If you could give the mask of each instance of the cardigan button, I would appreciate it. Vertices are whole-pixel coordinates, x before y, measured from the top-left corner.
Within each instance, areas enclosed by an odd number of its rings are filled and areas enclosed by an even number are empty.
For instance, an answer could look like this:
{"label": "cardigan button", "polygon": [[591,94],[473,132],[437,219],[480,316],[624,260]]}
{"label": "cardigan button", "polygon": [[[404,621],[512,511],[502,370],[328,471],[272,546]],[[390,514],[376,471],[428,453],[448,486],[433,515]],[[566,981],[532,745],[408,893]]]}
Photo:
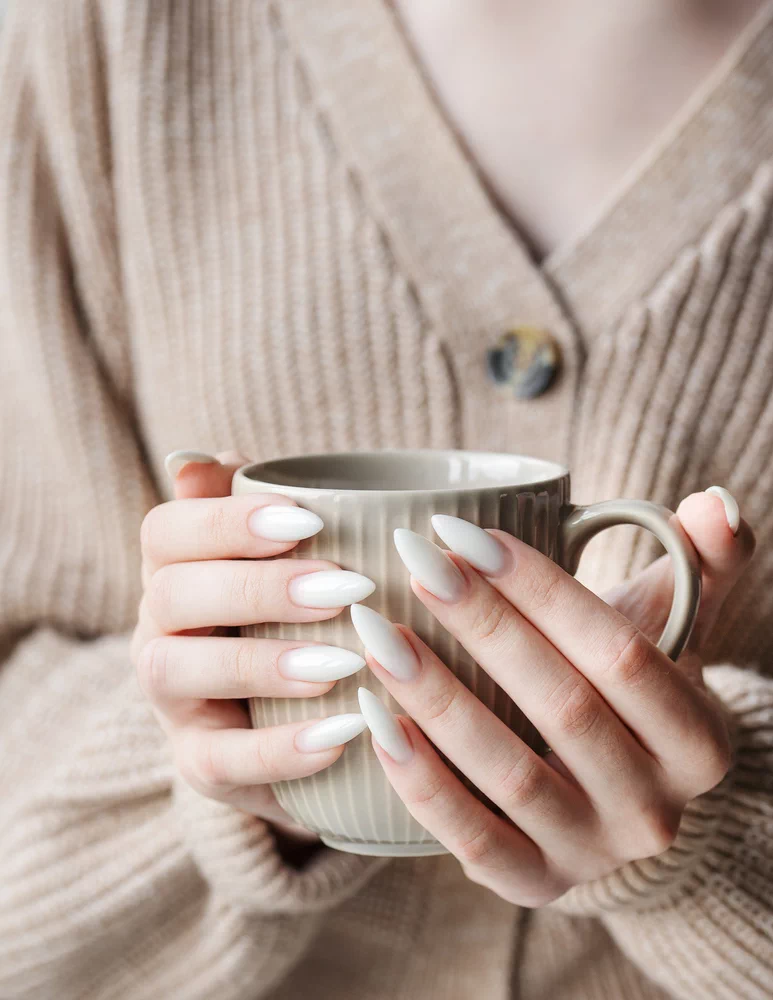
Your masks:
{"label": "cardigan button", "polygon": [[517,399],[533,399],[544,393],[550,386],[558,370],[560,362],[558,348],[553,338],[543,329],[522,325],[507,331],[492,349],[487,350],[487,371],[493,382],[510,390]]}

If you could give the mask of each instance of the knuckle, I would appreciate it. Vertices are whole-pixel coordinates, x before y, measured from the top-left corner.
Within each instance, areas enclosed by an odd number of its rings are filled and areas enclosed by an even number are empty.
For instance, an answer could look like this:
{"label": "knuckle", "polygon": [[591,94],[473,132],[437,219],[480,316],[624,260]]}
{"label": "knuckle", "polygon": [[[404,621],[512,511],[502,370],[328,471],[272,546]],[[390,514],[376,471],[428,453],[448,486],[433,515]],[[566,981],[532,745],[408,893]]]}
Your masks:
{"label": "knuckle", "polygon": [[258,740],[254,750],[254,759],[260,779],[259,783],[264,784],[276,782],[286,778],[286,768],[282,768],[273,744],[270,740]]}
{"label": "knuckle", "polygon": [[185,731],[177,731],[175,735],[173,744],[176,767],[182,777],[195,789],[206,794],[210,789],[208,782],[207,765],[202,748],[204,738],[199,732]]}
{"label": "knuckle", "polygon": [[165,518],[167,504],[163,503],[151,508],[144,517],[140,529],[140,541],[142,554],[151,560],[158,555],[158,548],[159,538],[163,536],[162,524]]}
{"label": "knuckle", "polygon": [[517,900],[517,904],[527,909],[539,909],[555,901],[565,895],[571,886],[567,884],[555,882],[547,885],[544,887],[530,892],[524,895]]}
{"label": "knuckle", "polygon": [[492,867],[497,850],[496,836],[490,823],[485,823],[472,832],[464,834],[456,839],[452,849],[455,856],[465,867],[469,867],[473,871]]}
{"label": "knuckle", "polygon": [[222,792],[230,786],[227,766],[217,740],[212,739],[212,734],[199,730],[193,738],[187,740],[181,753],[178,765],[181,772],[194,786],[209,792]]}
{"label": "knuckle", "polygon": [[[130,662],[134,665],[136,670],[138,667],[140,654],[146,642],[144,631],[139,621],[133,631],[130,643]],[[139,614],[142,614],[142,608],[140,608]]]}
{"label": "knuckle", "polygon": [[462,868],[467,879],[494,892],[507,903],[527,909],[537,909],[547,905],[564,895],[572,885],[570,881],[547,876],[532,884],[525,885],[508,879],[503,882],[498,871],[489,867],[478,867],[462,864]]}
{"label": "knuckle", "polygon": [[255,687],[256,663],[253,644],[245,641],[241,641],[228,644],[222,655],[221,668],[225,676],[230,677],[234,689],[246,694],[253,691]]}
{"label": "knuckle", "polygon": [[218,501],[213,501],[207,505],[203,522],[203,529],[205,537],[214,548],[218,549],[225,548],[232,533],[231,526],[231,518],[224,504]]}
{"label": "knuckle", "polygon": [[173,564],[159,568],[151,577],[145,594],[147,606],[152,618],[161,624],[167,620],[172,609],[176,595],[177,583],[176,573]]}
{"label": "knuckle", "polygon": [[416,785],[406,796],[406,803],[414,806],[425,807],[433,807],[437,806],[444,795],[445,789],[445,782],[441,776],[429,778]]}
{"label": "knuckle", "polygon": [[458,858],[465,876],[469,881],[487,888],[489,887],[490,875],[487,870],[469,866]]}
{"label": "knuckle", "polygon": [[729,735],[725,734],[724,738],[714,743],[706,761],[706,772],[705,779],[708,785],[707,790],[716,787],[728,774],[733,764],[733,753]]}
{"label": "knuckle", "polygon": [[499,645],[507,631],[508,619],[505,607],[502,602],[495,600],[491,602],[479,603],[473,614],[471,626],[474,633],[477,637],[488,645]]}
{"label": "knuckle", "polygon": [[560,684],[547,700],[547,709],[553,715],[565,738],[580,739],[588,736],[596,727],[602,716],[602,708],[600,699],[590,685],[579,679],[571,677]]}
{"label": "knuckle", "polygon": [[635,832],[628,845],[629,850],[626,851],[626,860],[639,860],[657,856],[669,849],[676,839],[679,828],[680,815],[677,810],[664,805],[648,808],[640,812],[636,823],[632,828]]}
{"label": "knuckle", "polygon": [[606,677],[617,685],[631,687],[639,683],[645,678],[652,666],[652,646],[643,633],[632,624],[626,624],[618,630],[608,644],[601,661],[607,665],[603,668]]}
{"label": "knuckle", "polygon": [[146,696],[151,699],[160,697],[167,691],[170,665],[169,660],[169,644],[167,639],[157,637],[146,642],[139,653],[136,667],[139,684]]}
{"label": "knuckle", "polygon": [[433,724],[437,726],[448,726],[457,715],[459,696],[461,692],[456,683],[440,683],[433,691],[425,696],[421,714],[423,722]]}
{"label": "knuckle", "polygon": [[530,754],[524,753],[511,763],[498,781],[501,799],[506,813],[510,814],[531,806],[543,796],[547,788],[548,775],[538,759]]}
{"label": "knuckle", "polygon": [[524,573],[519,582],[519,586],[522,587],[524,607],[530,613],[551,613],[559,601],[562,579],[556,571],[545,571],[541,568],[533,567],[529,573]]}
{"label": "knuckle", "polygon": [[718,785],[727,775],[732,765],[733,752],[729,734],[725,726],[710,725],[710,731],[700,745],[695,755],[696,763],[693,768],[695,786],[693,790],[695,796],[709,791]]}
{"label": "knuckle", "polygon": [[225,598],[229,607],[256,609],[262,606],[265,600],[265,584],[260,563],[246,562],[242,565],[237,563],[225,581]]}

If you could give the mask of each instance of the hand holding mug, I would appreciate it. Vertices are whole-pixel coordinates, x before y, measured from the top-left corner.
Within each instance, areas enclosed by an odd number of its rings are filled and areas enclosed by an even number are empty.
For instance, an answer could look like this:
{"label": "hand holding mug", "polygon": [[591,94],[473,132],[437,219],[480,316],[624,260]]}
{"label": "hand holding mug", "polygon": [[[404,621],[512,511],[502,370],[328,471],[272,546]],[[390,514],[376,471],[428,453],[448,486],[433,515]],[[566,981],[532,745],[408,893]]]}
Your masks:
{"label": "hand holding mug", "polygon": [[[358,711],[330,716],[324,711],[314,715],[314,701],[364,666],[364,659],[354,651],[305,640],[285,641],[240,637],[233,627],[258,621],[309,623],[338,616],[346,605],[368,597],[374,586],[364,575],[343,571],[331,561],[280,558],[323,527],[318,516],[277,495],[230,496],[231,478],[244,459],[231,453],[216,458],[192,452],[172,454],[166,462],[178,497],[149,511],[141,528],[144,594],[131,646],[139,681],[170,740],[179,771],[202,794],[232,804],[309,840],[317,837],[297,825],[277,803],[269,783],[306,776],[330,766],[342,753],[344,744],[365,730],[364,720]],[[252,697],[303,699],[310,707],[307,720],[253,731],[242,699]]]}
{"label": "hand holding mug", "polygon": [[[311,712],[363,712],[380,747],[377,754],[364,734],[331,766],[308,777],[275,783],[278,801],[299,824],[316,831],[327,845],[357,853],[393,856],[463,853],[462,844],[491,832],[486,851],[503,837],[541,851],[508,811],[520,796],[540,803],[540,830],[571,855],[567,829],[593,836],[590,790],[601,787],[622,798],[620,817],[640,809],[643,794],[651,790],[650,814],[635,843],[625,819],[619,821],[626,850],[656,849],[670,835],[686,798],[719,777],[727,763],[727,737],[720,714],[696,680],[673,669],[695,625],[702,578],[695,549],[679,518],[661,506],[636,500],[616,500],[579,508],[570,502],[568,471],[553,463],[521,456],[460,451],[399,451],[308,456],[284,459],[239,469],[232,482],[235,494],[281,493],[320,515],[326,528],[295,550],[290,557],[327,558],[372,577],[377,587],[364,608],[312,625],[265,624],[245,628],[247,635],[294,640],[299,636],[372,653],[373,671],[344,679],[315,702],[278,697],[250,699],[252,724],[269,728],[309,718]],[[598,531],[625,522],[652,530],[668,551],[656,586],[645,586],[655,569],[631,582],[618,597],[637,624],[653,626],[649,636],[572,579],[583,545]],[[654,737],[701,758],[667,800],[656,781],[660,744],[646,742]],[[708,559],[703,617],[716,601],[719,565]],[[445,756],[446,765],[412,722],[394,723],[393,711],[410,714]],[[748,527],[734,538],[725,519],[723,533],[745,555]],[[450,557],[430,541],[437,530],[456,555]],[[628,728],[637,712],[647,719],[647,730]],[[545,761],[539,755],[546,740],[553,750]],[[726,572],[734,580],[745,556]],[[712,507],[724,508],[719,498],[702,498]],[[574,733],[577,761],[567,752]],[[473,830],[466,818],[490,824]],[[412,592],[402,556],[414,577]],[[399,763],[412,750],[412,764]]]}
{"label": "hand holding mug", "polygon": [[[656,853],[671,841],[685,803],[720,780],[730,761],[723,713],[702,685],[699,649],[724,598],[751,556],[754,538],[726,493],[688,497],[677,516],[654,505],[620,500],[578,509],[568,502],[568,476],[558,466],[516,457],[450,452],[311,457],[243,468],[238,456],[172,458],[177,499],[153,509],[142,526],[144,595],[131,649],[142,685],[170,739],[181,774],[200,792],[244,809],[299,837],[362,853],[394,855],[453,852],[471,877],[514,901],[534,905],[636,857]],[[594,532],[623,521],[641,524],[658,534],[670,553],[602,602],[572,578],[581,549]],[[695,620],[700,589],[695,548],[702,558],[704,601]],[[692,631],[692,639],[676,670],[672,662]],[[428,541],[434,529],[451,553]],[[538,732],[552,749],[542,757]],[[396,719],[388,703],[412,717]],[[368,650],[370,673],[357,652]]]}
{"label": "hand holding mug", "polygon": [[[412,630],[394,626],[369,608],[352,607],[352,617],[369,654],[369,667],[410,718],[396,718],[366,690],[361,695],[377,753],[391,784],[414,817],[460,860],[470,878],[517,905],[541,906],[577,884],[604,876],[627,861],[659,854],[673,842],[686,802],[717,785],[730,764],[729,737],[721,708],[702,684],[700,649],[727,594],[751,558],[755,540],[725,490],[718,496],[697,493],[684,500],[677,513],[703,561],[704,598],[690,645],[676,665],[655,645],[671,595],[670,567],[663,558],[602,602],[546,556],[502,531],[487,532],[461,519],[433,517],[434,528],[451,551],[447,554],[422,536],[398,530],[396,541],[418,599],[516,703],[546,739],[552,751],[541,757],[468,690]],[[474,796],[442,760],[437,750],[486,795],[496,812]]]}

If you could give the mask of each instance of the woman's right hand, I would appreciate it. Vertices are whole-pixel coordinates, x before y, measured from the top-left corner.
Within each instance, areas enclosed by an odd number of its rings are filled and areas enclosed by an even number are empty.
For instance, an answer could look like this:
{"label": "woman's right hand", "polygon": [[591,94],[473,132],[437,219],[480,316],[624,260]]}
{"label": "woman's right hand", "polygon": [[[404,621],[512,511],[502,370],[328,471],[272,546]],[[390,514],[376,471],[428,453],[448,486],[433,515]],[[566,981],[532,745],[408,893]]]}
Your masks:
{"label": "woman's right hand", "polygon": [[353,652],[317,643],[241,637],[231,633],[236,626],[267,622],[301,623],[330,619],[374,590],[370,579],[319,560],[269,558],[289,552],[301,538],[311,537],[324,527],[319,517],[276,494],[230,495],[232,474],[248,460],[229,452],[211,460],[199,453],[174,453],[166,462],[175,486],[175,499],[152,508],[142,524],[143,594],[130,650],[140,683],[170,741],[181,776],[201,794],[236,806],[295,833],[300,831],[276,801],[268,783],[310,775],[331,765],[342,754],[344,744],[365,729],[364,719],[356,713],[253,730],[243,700],[252,697],[314,698],[330,690],[338,680],[364,667],[364,659]]}

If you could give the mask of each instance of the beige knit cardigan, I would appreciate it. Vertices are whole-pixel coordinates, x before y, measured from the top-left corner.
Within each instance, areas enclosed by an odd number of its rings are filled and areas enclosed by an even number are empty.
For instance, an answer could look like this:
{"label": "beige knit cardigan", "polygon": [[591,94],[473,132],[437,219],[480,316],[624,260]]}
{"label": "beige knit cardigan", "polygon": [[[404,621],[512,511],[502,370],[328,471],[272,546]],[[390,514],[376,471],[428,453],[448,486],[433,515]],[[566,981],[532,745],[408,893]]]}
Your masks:
{"label": "beige knit cardigan", "polygon": [[[773,637],[773,12],[768,4],[678,120],[579,238],[538,267],[497,210],[436,104],[383,0],[19,0],[4,30],[0,94],[0,617],[0,996],[5,1000],[301,1000],[614,1000],[770,998],[773,992]],[[715,636],[708,677],[734,719],[735,763],[723,785],[690,805],[676,844],[660,857],[628,866],[540,911],[521,911],[468,881],[451,857],[382,862],[324,850],[301,872],[284,865],[263,822],[193,794],[176,777],[161,732],[134,685],[127,647],[140,593],[138,531],[145,511],[169,495],[162,459],[173,448],[237,449],[258,459],[293,452],[385,446],[458,446],[527,452],[571,462],[578,501],[626,494],[674,505],[689,491],[720,482],[734,492],[761,542],[752,570],[729,602]],[[535,323],[551,331],[563,354],[560,378],[538,399],[521,402],[487,382],[484,353],[512,323]],[[583,578],[600,589],[645,566],[657,552],[650,538],[623,529],[601,537],[583,566]]]}

